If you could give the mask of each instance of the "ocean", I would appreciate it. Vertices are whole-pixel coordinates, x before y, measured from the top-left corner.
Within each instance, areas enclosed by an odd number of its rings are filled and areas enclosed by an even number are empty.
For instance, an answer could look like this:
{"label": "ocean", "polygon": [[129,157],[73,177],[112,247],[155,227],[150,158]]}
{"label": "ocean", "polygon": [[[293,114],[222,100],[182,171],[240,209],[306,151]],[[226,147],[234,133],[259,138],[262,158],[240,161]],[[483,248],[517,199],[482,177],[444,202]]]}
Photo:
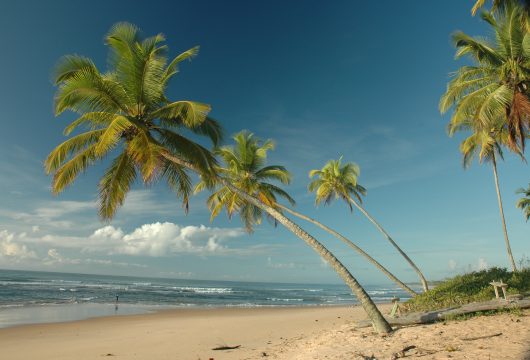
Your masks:
{"label": "ocean", "polygon": [[[182,308],[309,306],[351,305],[358,303],[347,286],[335,284],[299,284],[193,280],[115,276],[44,272],[0,270],[0,328],[16,325],[35,323],[71,321],[100,316],[139,314],[165,309]],[[394,296],[404,300],[411,297],[397,286],[373,286],[364,287],[375,302],[389,302]]]}

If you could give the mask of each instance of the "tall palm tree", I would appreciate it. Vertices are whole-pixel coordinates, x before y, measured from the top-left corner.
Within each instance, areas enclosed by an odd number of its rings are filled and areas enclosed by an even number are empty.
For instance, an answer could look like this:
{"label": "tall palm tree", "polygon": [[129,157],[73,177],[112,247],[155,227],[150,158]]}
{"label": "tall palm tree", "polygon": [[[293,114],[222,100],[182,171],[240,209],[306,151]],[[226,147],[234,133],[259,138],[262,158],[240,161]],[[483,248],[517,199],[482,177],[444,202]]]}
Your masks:
{"label": "tall palm tree", "polygon": [[523,157],[525,139],[529,134],[530,102],[528,95],[528,86],[530,79],[530,34],[521,23],[524,12],[517,1],[506,1],[493,13],[482,13],[482,17],[494,30],[495,38],[491,40],[471,37],[461,32],[453,34],[453,40],[457,48],[456,57],[469,56],[473,65],[461,67],[454,75],[440,101],[440,111],[444,113],[453,108],[449,126],[450,136],[459,130],[471,130],[472,134],[467,140],[467,145],[461,144],[461,151],[464,155],[464,164],[474,157],[475,151],[479,151],[481,158],[491,162],[493,166],[496,188],[505,242],[512,270],[516,271],[515,262],[512,255],[504,215],[497,174],[497,159],[501,153],[501,146],[505,146],[517,155]]}
{"label": "tall palm tree", "polygon": [[161,44],[165,38],[160,34],[143,39],[135,26],[127,23],[119,23],[112,27],[105,40],[110,49],[109,68],[105,73],[101,73],[90,59],[75,55],[66,56],[58,63],[54,76],[58,88],[55,98],[55,111],[57,116],[68,109],[81,115],[65,129],[66,136],[81,125],[87,126],[89,130],[73,137],[56,147],[50,154],[45,163],[46,172],[53,173],[52,190],[58,194],[74,181],[78,175],[104,157],[118,153],[99,183],[99,212],[102,219],[111,219],[121,205],[139,173],[144,183],[150,183],[163,178],[183,201],[186,210],[192,188],[188,170],[193,171],[212,184],[217,181],[224,184],[248,202],[263,210],[302,239],[323,257],[336,271],[357,296],[378,332],[388,333],[393,330],[359,283],[333,255],[314,238],[279,212],[234,186],[215,173],[216,161],[210,151],[183,135],[180,130],[187,129],[199,135],[206,135],[215,146],[220,140],[222,132],[219,124],[207,116],[211,106],[191,101],[171,102],[164,94],[170,79],[177,73],[179,63],[196,55],[199,48],[190,49],[169,61],[166,56],[167,47]]}
{"label": "tall palm tree", "polygon": [[309,176],[316,179],[311,181],[308,187],[309,191],[315,192],[315,201],[318,206],[323,200],[325,204],[329,204],[335,199],[341,198],[347,203],[351,211],[353,211],[352,205],[356,207],[385,237],[397,250],[405,259],[419,276],[424,291],[428,291],[428,285],[426,280],[422,273],[419,269],[409,257],[398,245],[382,227],[362,206],[362,200],[361,196],[366,194],[366,189],[359,184],[357,180],[360,174],[360,170],[359,166],[353,163],[347,163],[342,167],[342,157],[337,160],[331,160],[325,164],[322,169],[310,171]]}
{"label": "tall palm tree", "polygon": [[64,56],[55,67],[54,78],[57,89],[54,106],[56,117],[68,109],[80,115],[63,131],[66,136],[83,126],[82,131],[59,145],[50,153],[45,162],[46,173],[53,173],[52,191],[58,195],[91,165],[110,155],[114,159],[99,182],[99,216],[105,220],[111,219],[122,204],[132,185],[139,175],[145,184],[164,178],[169,187],[174,190],[187,210],[189,197],[192,192],[191,180],[185,167],[165,159],[160,155],[166,148],[193,163],[197,168],[206,173],[211,173],[216,161],[210,151],[181,134],[183,128],[200,135],[205,135],[216,145],[222,138],[221,127],[217,122],[207,117],[210,105],[187,100],[171,101],[164,95],[169,82],[178,71],[178,64],[197,55],[199,48],[195,47],[169,60],[167,56],[167,46],[162,44],[165,39],[161,34],[143,39],[137,27],[127,23],[118,23],[111,28],[104,41],[110,47],[109,68],[104,72],[99,71],[91,59],[76,55]]}
{"label": "tall palm tree", "polygon": [[451,121],[456,122],[472,117],[477,121],[481,122],[484,128],[490,123],[503,119],[508,135],[506,146],[515,153],[524,152],[525,144],[525,139],[528,135],[530,124],[530,101],[528,94],[530,79],[530,34],[522,24],[524,11],[517,1],[506,1],[504,5],[498,7],[495,13],[481,13],[482,19],[490,25],[495,35],[493,39],[488,39],[480,37],[472,37],[462,32],[456,32],[453,36],[453,41],[457,49],[456,58],[467,56],[472,61],[472,65],[462,67],[456,72],[440,102],[440,109],[443,114],[454,106]]}
{"label": "tall palm tree", "polygon": [[450,122],[449,127],[449,135],[452,136],[458,131],[470,131],[473,133],[460,143],[460,150],[463,156],[463,164],[464,168],[469,167],[473,159],[478,155],[480,163],[486,162],[492,165],[500,214],[508,257],[513,271],[517,270],[514,258],[512,253],[507,231],[500,190],[497,169],[497,159],[503,159],[502,145],[508,142],[508,134],[503,126],[502,121],[498,121],[497,124],[491,124],[486,128],[482,127],[480,122],[472,120],[468,120],[457,123]]}
{"label": "tall palm tree", "polygon": [[524,212],[527,222],[529,218],[530,220],[530,182],[529,185],[527,189],[522,188],[517,191],[517,193],[519,193],[523,194],[523,197],[518,201],[517,206],[519,208]]}
{"label": "tall palm tree", "polygon": [[[282,188],[268,182],[272,180],[285,184],[290,183],[291,175],[283,166],[273,165],[266,166],[267,151],[274,149],[274,143],[270,140],[262,142],[252,134],[244,130],[233,137],[236,146],[225,146],[218,149],[217,153],[227,166],[217,171],[232,184],[259,199],[265,204],[281,211],[285,211],[297,217],[312,223],[328,232],[351,247],[379,269],[389,278],[413,296],[418,294],[395,276],[367,253],[351,241],[336,231],[317,221],[280,204],[278,198],[286,199],[292,207],[296,202]],[[263,214],[262,210],[244,200],[225,186],[219,186],[207,200],[213,220],[224,207],[229,217],[238,212],[248,231],[252,231],[254,225],[260,224]],[[208,186],[208,182],[200,182],[196,188],[196,192],[204,190]]]}

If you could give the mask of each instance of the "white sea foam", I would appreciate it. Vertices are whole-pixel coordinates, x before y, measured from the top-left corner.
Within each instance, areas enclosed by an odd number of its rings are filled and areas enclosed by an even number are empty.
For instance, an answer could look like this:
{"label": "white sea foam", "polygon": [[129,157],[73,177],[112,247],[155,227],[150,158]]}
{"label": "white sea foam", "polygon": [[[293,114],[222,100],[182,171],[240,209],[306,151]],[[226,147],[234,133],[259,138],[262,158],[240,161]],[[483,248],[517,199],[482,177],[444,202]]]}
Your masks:
{"label": "white sea foam", "polygon": [[215,288],[193,287],[186,287],[188,286],[183,287],[175,286],[176,287],[171,287],[175,290],[179,290],[185,292],[191,292],[201,294],[218,294],[233,293],[233,289],[231,288]]}

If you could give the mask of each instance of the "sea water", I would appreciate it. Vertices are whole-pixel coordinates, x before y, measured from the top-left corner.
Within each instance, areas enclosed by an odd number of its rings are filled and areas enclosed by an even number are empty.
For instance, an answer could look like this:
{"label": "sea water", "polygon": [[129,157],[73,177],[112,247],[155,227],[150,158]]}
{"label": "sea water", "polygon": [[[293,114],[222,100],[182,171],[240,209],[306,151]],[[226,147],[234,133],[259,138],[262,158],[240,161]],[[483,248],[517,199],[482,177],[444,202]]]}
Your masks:
{"label": "sea water", "polygon": [[[22,324],[76,320],[99,316],[138,314],[172,308],[250,307],[352,305],[358,303],[347,286],[339,284],[295,284],[169,279],[62,273],[0,270],[0,328]],[[396,286],[366,286],[365,288],[375,302],[388,302],[394,297],[408,299],[409,295]]]}

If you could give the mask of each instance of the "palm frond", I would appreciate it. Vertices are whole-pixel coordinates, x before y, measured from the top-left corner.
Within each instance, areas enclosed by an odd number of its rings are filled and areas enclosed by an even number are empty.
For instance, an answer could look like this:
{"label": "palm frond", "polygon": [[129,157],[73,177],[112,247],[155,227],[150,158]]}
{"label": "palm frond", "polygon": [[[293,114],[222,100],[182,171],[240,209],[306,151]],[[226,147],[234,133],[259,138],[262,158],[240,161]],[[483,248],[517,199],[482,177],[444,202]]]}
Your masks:
{"label": "palm frond", "polygon": [[128,152],[123,152],[117,157],[116,157],[99,182],[99,216],[104,220],[109,220],[113,218],[118,208],[123,205],[125,198],[136,178],[136,171],[134,163],[127,153]]}
{"label": "palm frond", "polygon": [[78,175],[86,170],[88,166],[92,164],[97,160],[97,156],[95,154],[95,145],[92,145],[87,148],[75,154],[72,158],[57,169],[52,180],[52,192],[56,194],[60,193],[74,181]]}
{"label": "palm frond", "polygon": [[166,86],[168,82],[178,71],[178,64],[186,59],[190,60],[194,57],[198,55],[200,47],[196,46],[180,54],[173,59],[168,65],[163,75],[162,80],[164,86]]}
{"label": "palm frond", "polygon": [[186,127],[193,128],[199,126],[206,120],[207,116],[211,109],[211,107],[207,104],[190,101],[178,101],[166,105],[152,112],[149,117],[152,119],[160,118],[167,119],[179,119]]}
{"label": "palm frond", "polygon": [[98,143],[96,144],[95,151],[96,156],[101,157],[107,153],[115,147],[120,140],[123,133],[130,128],[134,128],[134,126],[125,116],[117,115],[112,121],[100,137]]}
{"label": "palm frond", "polygon": [[69,136],[73,130],[74,131],[79,126],[84,124],[88,124],[91,130],[93,130],[106,125],[109,125],[116,115],[112,113],[102,112],[89,112],[84,114],[74,121],[67,126],[62,134]]}
{"label": "palm frond", "polygon": [[61,58],[56,65],[53,72],[53,76],[54,84],[58,85],[76,75],[79,71],[84,70],[96,72],[97,68],[91,59],[82,56],[76,55],[66,55]]}
{"label": "palm frond", "polygon": [[62,166],[69,156],[78,152],[98,142],[105,130],[95,130],[83,133],[69,139],[59,145],[50,153],[45,161],[45,168],[47,175],[55,171]]}

